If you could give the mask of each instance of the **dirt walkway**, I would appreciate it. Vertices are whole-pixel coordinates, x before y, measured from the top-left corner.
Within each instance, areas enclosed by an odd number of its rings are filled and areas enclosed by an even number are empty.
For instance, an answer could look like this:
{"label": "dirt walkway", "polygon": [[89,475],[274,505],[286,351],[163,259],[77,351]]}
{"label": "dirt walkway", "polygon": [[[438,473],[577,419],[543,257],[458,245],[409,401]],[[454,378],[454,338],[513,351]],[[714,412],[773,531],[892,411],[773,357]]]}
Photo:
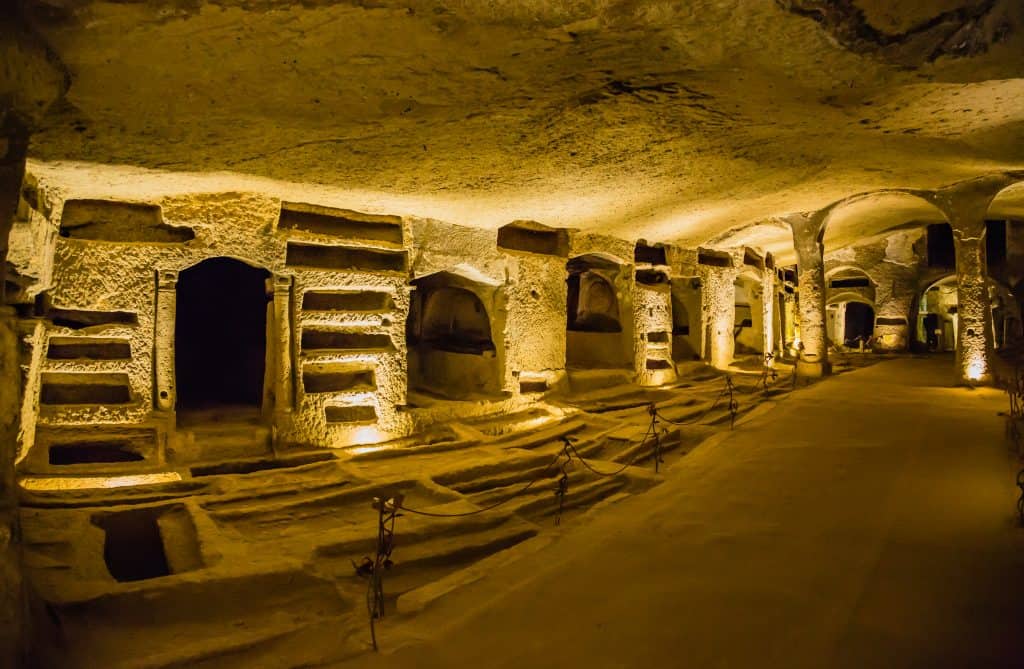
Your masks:
{"label": "dirt walkway", "polygon": [[672,468],[664,485],[577,521],[552,545],[450,595],[413,619],[389,618],[382,626],[383,654],[359,657],[351,667],[560,667],[1019,667],[1024,664],[1024,530],[1015,526],[1015,464],[1003,445],[1000,392],[942,387],[952,375],[947,360],[900,359],[846,374],[798,392],[719,443],[702,446]]}

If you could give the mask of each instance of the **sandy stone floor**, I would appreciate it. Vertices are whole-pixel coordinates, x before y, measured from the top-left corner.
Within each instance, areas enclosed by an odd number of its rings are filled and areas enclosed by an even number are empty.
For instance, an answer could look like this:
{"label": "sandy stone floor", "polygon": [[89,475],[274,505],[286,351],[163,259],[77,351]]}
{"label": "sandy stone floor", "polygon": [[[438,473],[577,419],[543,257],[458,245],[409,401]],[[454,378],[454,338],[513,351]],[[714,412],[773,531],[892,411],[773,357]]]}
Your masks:
{"label": "sandy stone floor", "polygon": [[1024,665],[1024,530],[1017,525],[1015,512],[1017,463],[1004,444],[1002,412],[1007,403],[1000,391],[951,388],[951,360],[903,358],[850,372],[790,395],[722,439],[707,441],[670,469],[664,485],[572,522],[542,553],[495,568],[482,579],[434,602],[416,618],[389,618],[379,628],[383,653],[362,655],[344,666],[401,667],[1018,667]]}

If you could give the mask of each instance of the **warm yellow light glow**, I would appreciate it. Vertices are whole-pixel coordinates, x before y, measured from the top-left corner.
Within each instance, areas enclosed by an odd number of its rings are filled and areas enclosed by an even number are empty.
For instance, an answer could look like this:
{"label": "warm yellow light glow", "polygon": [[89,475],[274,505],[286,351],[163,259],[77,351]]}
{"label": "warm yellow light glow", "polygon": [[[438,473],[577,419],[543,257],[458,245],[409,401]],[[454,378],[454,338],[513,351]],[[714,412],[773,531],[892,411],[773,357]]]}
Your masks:
{"label": "warm yellow light glow", "polygon": [[[363,426],[353,430],[351,440],[353,444],[361,445],[374,444],[381,442],[387,438],[386,433],[374,426]],[[357,448],[350,451],[355,454],[380,450],[382,447],[376,446],[369,448]]]}
{"label": "warm yellow light glow", "polygon": [[131,486],[150,485],[169,482],[180,481],[182,476],[176,472],[160,472],[147,474],[115,476],[75,477],[27,477],[20,480],[19,484],[24,490],[41,491],[114,488]]}
{"label": "warm yellow light glow", "polygon": [[984,376],[985,370],[985,365],[983,360],[973,360],[967,365],[966,374],[968,379],[974,381],[978,381]]}

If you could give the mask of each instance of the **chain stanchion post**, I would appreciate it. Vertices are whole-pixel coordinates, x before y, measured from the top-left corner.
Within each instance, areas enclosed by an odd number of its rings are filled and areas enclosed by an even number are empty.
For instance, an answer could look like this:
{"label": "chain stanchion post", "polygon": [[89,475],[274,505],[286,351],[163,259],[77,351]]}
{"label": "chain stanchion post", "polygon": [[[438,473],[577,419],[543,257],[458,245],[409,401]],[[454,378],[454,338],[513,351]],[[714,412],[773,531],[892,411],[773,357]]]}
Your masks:
{"label": "chain stanchion post", "polygon": [[368,579],[367,598],[367,605],[373,649],[378,650],[376,635],[376,621],[384,617],[383,572],[392,566],[391,555],[394,549],[395,523],[404,499],[403,495],[396,495],[390,498],[374,497],[371,507],[377,511],[377,537],[375,558],[364,557],[360,564],[352,563],[358,575]]}
{"label": "chain stanchion post", "polygon": [[738,402],[735,398],[735,389],[732,381],[731,376],[726,376],[726,383],[729,399],[728,407],[730,414],[730,430],[733,430],[738,409]]}
{"label": "chain stanchion post", "polygon": [[559,527],[564,505],[565,497],[568,491],[569,485],[569,477],[567,467],[571,464],[572,460],[571,450],[572,444],[568,437],[563,437],[564,446],[563,453],[565,459],[560,468],[562,473],[556,486],[555,495],[558,505],[556,514],[555,525]]}
{"label": "chain stanchion post", "polygon": [[649,432],[654,434],[654,459],[655,473],[659,473],[660,464],[664,461],[661,454],[661,444],[660,433],[658,427],[658,415],[656,405],[653,401],[649,405],[648,411],[651,418],[651,422]]}

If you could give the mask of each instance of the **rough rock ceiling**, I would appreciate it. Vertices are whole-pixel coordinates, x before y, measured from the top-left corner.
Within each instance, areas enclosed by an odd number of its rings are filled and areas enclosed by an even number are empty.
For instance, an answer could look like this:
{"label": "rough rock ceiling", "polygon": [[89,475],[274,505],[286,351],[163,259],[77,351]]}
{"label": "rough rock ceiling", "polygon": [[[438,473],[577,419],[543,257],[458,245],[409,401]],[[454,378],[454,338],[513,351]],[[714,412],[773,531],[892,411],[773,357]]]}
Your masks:
{"label": "rough rock ceiling", "polygon": [[[1024,4],[1016,0],[713,0],[660,1],[418,0],[197,0],[157,1],[24,0],[33,23],[62,59],[73,82],[66,101],[33,139],[32,157],[40,161],[81,161],[185,172],[224,172],[316,186],[358,209],[360,197],[399,211],[489,228],[520,218],[628,236],[696,243],[730,241],[730,231],[788,212],[817,209],[851,194],[883,188],[933,188],[978,175],[1024,167]],[[780,245],[779,226],[765,225],[742,232],[768,247]],[[843,240],[857,237],[856,222],[844,226]],[[269,185],[235,176],[230,183]],[[147,178],[128,179],[144,190]]]}

